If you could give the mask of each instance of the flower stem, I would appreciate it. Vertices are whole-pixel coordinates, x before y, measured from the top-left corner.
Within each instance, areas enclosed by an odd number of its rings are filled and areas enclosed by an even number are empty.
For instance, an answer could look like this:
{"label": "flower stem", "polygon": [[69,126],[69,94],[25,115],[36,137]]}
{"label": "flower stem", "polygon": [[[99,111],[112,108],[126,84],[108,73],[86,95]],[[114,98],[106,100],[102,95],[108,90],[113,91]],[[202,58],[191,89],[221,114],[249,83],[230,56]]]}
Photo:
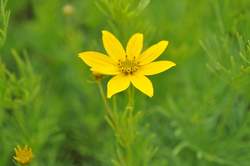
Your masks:
{"label": "flower stem", "polygon": [[134,89],[131,85],[128,90],[128,103],[126,109],[132,112],[133,112],[134,108]]}
{"label": "flower stem", "polygon": [[24,124],[23,123],[23,118],[22,113],[24,112],[21,112],[17,110],[18,111],[15,111],[14,115],[15,121],[16,119],[17,124],[20,129],[22,133],[26,140],[27,139],[29,141],[30,141],[29,136],[27,135],[29,135],[27,130]]}
{"label": "flower stem", "polygon": [[116,111],[117,111],[117,100],[116,96],[113,96],[113,110]]}
{"label": "flower stem", "polygon": [[99,81],[97,81],[98,87],[102,98],[104,102],[105,109],[106,111],[110,110],[107,99],[105,95],[103,87],[101,82]]}
{"label": "flower stem", "polygon": [[97,82],[102,99],[103,99],[108,122],[113,129],[115,137],[116,137],[117,141],[117,148],[121,150],[122,152],[122,159],[118,157],[118,162],[122,165],[127,166],[134,166],[136,162],[136,158],[135,160],[134,155],[133,147],[136,135],[135,131],[136,125],[135,121],[136,117],[136,115],[134,115],[134,89],[133,87],[129,87],[127,91],[128,97],[128,102],[123,113],[118,111],[116,98],[117,97],[113,96],[113,105],[112,109],[111,109],[105,94],[103,86],[101,82],[102,81],[97,81]]}
{"label": "flower stem", "polygon": [[109,105],[108,102],[106,95],[105,95],[103,86],[101,82],[102,81],[97,81],[98,87],[102,98],[104,103],[105,109],[107,116],[114,126],[115,126],[115,122],[113,116],[112,110],[111,110]]}

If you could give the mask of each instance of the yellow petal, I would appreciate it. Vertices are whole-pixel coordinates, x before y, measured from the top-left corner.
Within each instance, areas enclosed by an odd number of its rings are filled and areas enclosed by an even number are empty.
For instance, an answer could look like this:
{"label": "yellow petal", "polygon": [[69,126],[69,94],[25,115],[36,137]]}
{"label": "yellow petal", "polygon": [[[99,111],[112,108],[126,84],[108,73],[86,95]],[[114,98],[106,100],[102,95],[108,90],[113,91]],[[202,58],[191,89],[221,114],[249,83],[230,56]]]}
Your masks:
{"label": "yellow petal", "polygon": [[134,57],[137,58],[140,54],[142,50],[143,46],[143,34],[139,33],[134,34],[130,39],[129,39],[126,50],[127,55],[129,59],[133,59]]}
{"label": "yellow petal", "polygon": [[79,54],[79,57],[89,66],[95,71],[101,74],[110,75],[115,75],[119,73],[118,67],[117,67],[112,59],[105,55],[101,53],[89,51],[90,52],[83,52]]}
{"label": "yellow petal", "polygon": [[137,73],[137,74],[132,75],[130,79],[131,79],[132,84],[139,90],[148,96],[151,97],[153,96],[153,86],[151,81],[145,76]]}
{"label": "yellow petal", "polygon": [[153,62],[149,64],[145,65],[141,67],[140,72],[141,73],[144,75],[154,75],[165,71],[176,65],[174,62],[170,61],[156,61],[158,62]]}
{"label": "yellow petal", "polygon": [[138,61],[140,62],[140,65],[144,65],[149,63],[155,60],[156,59],[164,52],[168,45],[168,41],[160,41],[160,42],[152,46],[141,54],[139,57]]}
{"label": "yellow petal", "polygon": [[124,59],[126,55],[125,51],[122,45],[116,37],[111,33],[107,31],[102,31],[102,38],[104,47],[107,53],[113,60],[117,61],[121,59]]}
{"label": "yellow petal", "polygon": [[108,82],[107,89],[108,98],[110,98],[115,94],[125,90],[129,87],[130,83],[129,76],[128,76],[121,74],[119,75],[118,75],[114,77]]}

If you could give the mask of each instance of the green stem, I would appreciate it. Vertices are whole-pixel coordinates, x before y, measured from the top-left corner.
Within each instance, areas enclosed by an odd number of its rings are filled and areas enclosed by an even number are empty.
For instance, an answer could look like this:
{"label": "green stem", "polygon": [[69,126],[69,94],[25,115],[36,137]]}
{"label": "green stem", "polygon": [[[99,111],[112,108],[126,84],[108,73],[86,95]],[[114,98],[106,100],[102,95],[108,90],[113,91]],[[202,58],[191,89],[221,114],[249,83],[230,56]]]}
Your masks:
{"label": "green stem", "polygon": [[[131,85],[128,90],[128,103],[125,111],[126,117],[126,121],[127,127],[130,131],[133,127],[134,129],[134,123],[130,123],[130,119],[132,118],[133,119],[134,102],[134,89]],[[126,155],[127,162],[126,160],[127,166],[133,166],[134,163],[133,158],[132,142],[129,142],[125,148],[126,153],[127,157]]]}
{"label": "green stem", "polygon": [[20,110],[16,110],[14,114],[14,118],[16,119],[17,124],[19,127],[25,138],[29,141],[30,141],[29,136],[29,134],[24,125],[22,122],[23,122],[23,118],[22,114],[21,116],[22,112],[17,112]]}
{"label": "green stem", "polygon": [[116,96],[113,96],[113,110],[116,111],[117,111],[117,100]]}
{"label": "green stem", "polygon": [[134,90],[132,86],[130,86],[128,90],[128,103],[126,109],[131,111],[132,113],[134,109]]}
{"label": "green stem", "polygon": [[28,164],[19,164],[19,166],[28,166]]}
{"label": "green stem", "polygon": [[105,110],[109,111],[107,110],[110,110],[107,99],[105,95],[103,87],[100,81],[97,81],[98,87],[102,98],[104,103],[105,109]]}
{"label": "green stem", "polygon": [[127,149],[128,160],[127,163],[128,166],[133,166],[133,158],[132,160],[133,155],[132,151],[131,146],[128,146]]}
{"label": "green stem", "polygon": [[112,110],[111,110],[109,105],[108,102],[108,101],[105,94],[103,86],[101,82],[102,81],[97,81],[98,87],[102,98],[104,103],[105,109],[107,116],[109,119],[113,124],[115,127],[115,122],[113,116]]}
{"label": "green stem", "polygon": [[[115,135],[117,139],[117,145],[120,146],[120,144],[124,151],[123,155],[125,160],[122,161],[127,165],[124,166],[134,166],[133,148],[131,140],[131,138],[127,138],[128,136],[129,135],[133,137],[134,134],[133,131],[128,131],[129,130],[133,130],[134,126],[133,120],[134,100],[134,91],[133,87],[129,87],[128,91],[128,102],[124,112],[122,113],[117,113],[117,100],[115,96],[113,96],[113,109],[110,108],[108,101],[105,94],[103,86],[101,82],[102,81],[97,81],[100,93],[104,103],[105,109],[108,119],[112,124],[111,128],[112,127]],[[131,134],[127,134],[125,133],[130,133],[132,132],[132,135]]]}

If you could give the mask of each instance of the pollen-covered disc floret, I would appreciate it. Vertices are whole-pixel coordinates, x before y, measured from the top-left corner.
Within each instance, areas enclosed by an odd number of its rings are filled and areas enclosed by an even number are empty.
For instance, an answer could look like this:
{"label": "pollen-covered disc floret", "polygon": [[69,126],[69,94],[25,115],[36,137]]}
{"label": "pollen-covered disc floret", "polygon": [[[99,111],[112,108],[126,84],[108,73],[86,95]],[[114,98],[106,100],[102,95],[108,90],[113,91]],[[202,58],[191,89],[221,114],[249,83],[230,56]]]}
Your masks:
{"label": "pollen-covered disc floret", "polygon": [[129,74],[131,75],[138,70],[139,66],[139,64],[135,59],[134,57],[132,60],[130,60],[126,58],[124,61],[120,60],[118,61],[118,65],[120,72],[124,73],[125,75],[129,75]]}

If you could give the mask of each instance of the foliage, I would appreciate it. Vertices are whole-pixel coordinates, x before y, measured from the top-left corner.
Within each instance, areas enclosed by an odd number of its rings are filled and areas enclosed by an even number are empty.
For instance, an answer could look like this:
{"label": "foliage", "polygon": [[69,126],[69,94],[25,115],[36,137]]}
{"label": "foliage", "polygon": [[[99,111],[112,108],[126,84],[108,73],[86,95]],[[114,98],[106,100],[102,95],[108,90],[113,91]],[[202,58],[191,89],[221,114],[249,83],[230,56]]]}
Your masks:
{"label": "foliage", "polygon": [[[248,166],[250,161],[250,140],[249,136],[250,124],[249,110],[250,106],[250,10],[250,0],[222,0],[218,1],[206,0],[164,0],[122,0],[86,0],[82,1],[74,0],[11,0],[7,1],[1,0],[1,28],[0,43],[1,47],[0,76],[0,165],[9,166],[16,164],[13,160],[14,148],[18,145],[28,145],[33,149],[34,157],[31,165],[38,166],[59,166],[81,165],[85,166],[120,165],[119,156],[124,153],[122,141],[117,148],[114,144],[118,137],[136,139],[133,151],[138,150],[134,158],[139,159],[143,158],[148,165],[167,166]],[[142,95],[136,95],[134,116],[130,120],[135,123],[137,133],[128,133],[126,120],[117,118],[119,134],[114,136],[106,121],[102,100],[99,96],[98,88],[89,71],[77,56],[80,51],[87,50],[104,50],[101,46],[101,32],[105,28],[120,37],[125,45],[129,36],[135,32],[143,32],[146,39],[145,48],[159,40],[165,39],[170,41],[170,46],[162,59],[170,59],[177,63],[176,68],[164,74],[151,78],[155,86],[155,94],[152,100]],[[126,105],[126,97],[123,93],[118,95],[117,102],[122,105]],[[65,13],[65,5],[70,5],[73,12]],[[127,112],[120,109],[119,115],[128,116]],[[109,79],[103,78],[104,83]],[[144,165],[139,161],[137,165]]]}
{"label": "foliage", "polygon": [[0,8],[1,16],[1,22],[0,37],[0,47],[2,47],[6,39],[8,26],[9,22],[10,12],[9,10],[6,10],[7,1],[6,0],[2,0],[0,1],[1,9]]}

